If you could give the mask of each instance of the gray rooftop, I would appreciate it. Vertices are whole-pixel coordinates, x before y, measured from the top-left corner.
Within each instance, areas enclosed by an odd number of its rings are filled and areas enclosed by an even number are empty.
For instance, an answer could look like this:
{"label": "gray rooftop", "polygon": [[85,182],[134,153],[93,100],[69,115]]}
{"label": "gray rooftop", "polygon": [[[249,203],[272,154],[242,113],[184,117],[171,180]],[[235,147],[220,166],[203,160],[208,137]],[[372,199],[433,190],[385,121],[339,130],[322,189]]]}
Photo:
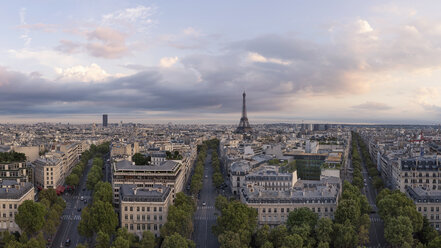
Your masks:
{"label": "gray rooftop", "polygon": [[441,203],[441,191],[439,190],[428,190],[422,187],[419,186],[414,188],[410,187],[407,187],[406,190],[407,193],[412,200],[417,203],[432,202],[437,202]]}
{"label": "gray rooftop", "polygon": [[170,187],[159,185],[155,185],[152,187],[144,188],[138,187],[134,185],[125,184],[120,187],[120,196],[122,201],[148,202],[164,202],[169,195],[171,191]]}
{"label": "gray rooftop", "polygon": [[122,161],[117,161],[115,164],[115,169],[118,171],[162,171],[167,172],[174,171],[179,167],[180,163],[177,162],[172,160],[168,160],[163,162],[159,165],[134,165],[133,162],[126,160],[120,160]]}
{"label": "gray rooftop", "polygon": [[31,190],[33,187],[32,183],[28,182],[23,184],[18,183],[17,181],[11,180],[2,180],[0,183],[0,199],[18,199]]}

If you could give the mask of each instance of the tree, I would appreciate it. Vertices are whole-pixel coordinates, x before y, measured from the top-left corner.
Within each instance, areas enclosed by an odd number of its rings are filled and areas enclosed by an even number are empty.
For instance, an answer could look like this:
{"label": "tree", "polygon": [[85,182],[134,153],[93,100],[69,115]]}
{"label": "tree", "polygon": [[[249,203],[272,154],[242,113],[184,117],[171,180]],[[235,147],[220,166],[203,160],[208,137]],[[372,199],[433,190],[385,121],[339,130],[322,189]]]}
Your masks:
{"label": "tree", "polygon": [[154,248],[155,246],[155,236],[149,231],[144,231],[142,235],[142,238],[140,242],[140,247],[143,248]]}
{"label": "tree", "polygon": [[46,211],[45,207],[41,204],[30,200],[25,200],[18,208],[18,212],[15,217],[15,221],[20,228],[20,229],[29,234],[33,234],[42,229],[45,219]]}
{"label": "tree", "polygon": [[110,236],[108,234],[101,231],[100,231],[97,233],[96,244],[97,242],[96,247],[101,248],[109,248],[110,246]]}
{"label": "tree", "polygon": [[423,217],[423,226],[421,230],[417,233],[416,234],[416,239],[417,237],[419,241],[424,244],[428,244],[431,240],[435,239],[438,235],[437,231],[430,225],[430,223],[426,217]]}
{"label": "tree", "polygon": [[75,247],[78,248],[87,248],[87,246],[83,244],[79,244]]}
{"label": "tree", "polygon": [[179,208],[173,205],[169,207],[167,221],[161,229],[161,236],[165,237],[177,233],[186,238],[190,238],[193,231],[193,221],[192,223],[193,212],[189,212],[184,209]]}
{"label": "tree", "polygon": [[318,248],[329,248],[330,247],[328,242],[322,242],[324,241],[320,242],[319,243],[317,247]]}
{"label": "tree", "polygon": [[124,239],[123,237],[119,236],[118,236],[113,243],[112,248],[127,248],[131,247],[129,245],[129,241]]}
{"label": "tree", "polygon": [[242,243],[241,238],[240,232],[227,231],[219,235],[218,240],[220,244],[220,248],[227,248],[234,247],[243,248],[247,248],[248,246]]}
{"label": "tree", "polygon": [[111,184],[107,182],[99,181],[95,186],[93,196],[94,201],[96,200],[100,200],[100,201],[112,203],[113,199],[113,192]]}
{"label": "tree", "polygon": [[225,207],[221,209],[221,216],[219,216],[217,220],[217,224],[213,228],[213,232],[218,236],[223,233],[227,231],[239,232],[241,236],[241,242],[245,245],[249,245],[251,241],[251,236],[257,228],[257,212],[253,209],[238,201],[234,200],[229,202]]}
{"label": "tree", "polygon": [[110,235],[111,235],[116,232],[115,231],[118,224],[118,218],[116,213],[115,212],[111,203],[107,202],[100,201],[98,200],[99,201],[94,201],[91,208],[92,218],[92,224],[93,228],[96,232],[101,231]]}
{"label": "tree", "polygon": [[344,224],[348,219],[353,226],[357,226],[361,212],[356,200],[344,199],[339,202],[337,209],[335,213],[335,220],[337,223]]}
{"label": "tree", "polygon": [[72,173],[67,177],[66,178],[66,184],[69,185],[75,186],[79,184],[80,179],[78,175],[73,173]]}
{"label": "tree", "polygon": [[268,225],[265,225],[259,229],[258,230],[255,235],[255,240],[254,240],[256,248],[257,247],[262,247],[265,243],[269,241],[270,229]]}
{"label": "tree", "polygon": [[337,248],[349,248],[356,247],[356,246],[358,242],[356,233],[353,227],[349,221],[347,221],[347,222],[343,224],[337,223],[334,226],[334,247]]}
{"label": "tree", "polygon": [[81,219],[79,223],[77,228],[80,235],[87,237],[91,237],[95,231],[93,221],[92,213],[89,208],[89,206],[86,206],[82,211],[81,215]]}
{"label": "tree", "polygon": [[386,224],[384,231],[385,238],[391,246],[397,247],[410,246],[413,240],[412,231],[412,224],[409,218],[405,216],[399,216],[396,218],[390,219]]}
{"label": "tree", "polygon": [[229,203],[227,198],[221,195],[220,195],[216,198],[215,205],[216,209],[221,210],[229,205],[227,204]]}
{"label": "tree", "polygon": [[302,237],[296,234],[291,234],[293,235],[289,235],[285,238],[283,247],[290,248],[302,248],[303,246],[303,241]]}
{"label": "tree", "polygon": [[213,175],[213,183],[215,186],[216,187],[220,187],[224,181],[221,173],[219,172],[215,172]]}
{"label": "tree", "polygon": [[328,218],[322,218],[320,219],[319,219],[315,228],[316,236],[318,242],[325,242],[329,243],[332,241],[333,225],[332,220]]}
{"label": "tree", "polygon": [[132,157],[132,161],[135,162],[135,165],[147,165],[148,163],[147,159],[146,158],[143,154],[137,153],[135,153]]}
{"label": "tree", "polygon": [[194,248],[195,246],[194,242],[190,240],[188,240],[177,233],[174,234],[166,237],[165,238],[161,246],[161,248]]}
{"label": "tree", "polygon": [[427,248],[437,248],[441,247],[441,236],[438,236],[432,240],[428,243]]}
{"label": "tree", "polygon": [[288,235],[288,231],[286,226],[284,225],[280,225],[272,229],[269,235],[269,239],[275,247],[282,247],[282,246],[285,242],[286,238]]}
{"label": "tree", "polygon": [[309,208],[303,207],[305,208],[300,208],[293,211],[289,213],[288,218],[286,224],[289,230],[290,230],[295,226],[301,226],[302,224],[306,224],[312,229],[314,228],[316,224],[318,219],[318,215],[310,210]]}

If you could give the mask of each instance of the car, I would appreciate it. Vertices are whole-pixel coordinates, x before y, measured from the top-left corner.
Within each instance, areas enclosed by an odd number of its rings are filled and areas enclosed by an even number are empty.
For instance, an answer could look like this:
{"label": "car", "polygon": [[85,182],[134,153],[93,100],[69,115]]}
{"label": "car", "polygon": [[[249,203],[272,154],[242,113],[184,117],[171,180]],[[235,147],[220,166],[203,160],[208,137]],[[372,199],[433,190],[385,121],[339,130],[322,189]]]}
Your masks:
{"label": "car", "polygon": [[81,207],[78,207],[77,210],[79,212],[81,212],[82,208],[81,210]]}
{"label": "car", "polygon": [[65,246],[70,246],[71,240],[69,239],[68,238],[65,242]]}
{"label": "car", "polygon": [[87,189],[83,188],[82,191],[85,191]]}
{"label": "car", "polygon": [[85,199],[84,202],[84,204],[87,204],[87,199]]}
{"label": "car", "polygon": [[207,174],[206,176],[205,174],[205,178],[208,178]]}
{"label": "car", "polygon": [[80,200],[83,201],[84,199],[83,195],[82,197],[81,195]]}
{"label": "car", "polygon": [[206,201],[202,202],[202,206],[206,206],[206,202],[204,202]]}

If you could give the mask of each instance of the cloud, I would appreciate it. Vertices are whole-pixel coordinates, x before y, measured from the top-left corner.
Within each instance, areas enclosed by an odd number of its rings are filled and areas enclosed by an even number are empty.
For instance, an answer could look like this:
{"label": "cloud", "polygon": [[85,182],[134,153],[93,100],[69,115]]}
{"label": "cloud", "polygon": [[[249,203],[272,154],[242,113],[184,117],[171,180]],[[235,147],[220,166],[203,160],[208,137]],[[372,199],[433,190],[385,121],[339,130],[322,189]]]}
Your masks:
{"label": "cloud", "polygon": [[80,65],[64,69],[60,68],[55,68],[55,70],[58,75],[57,81],[78,82],[101,82],[112,76],[109,74],[98,65],[93,63],[89,66],[82,66]]}
{"label": "cloud", "polygon": [[173,66],[178,60],[178,57],[174,56],[176,57],[167,57],[161,58],[160,62],[160,66],[165,68]]}
{"label": "cloud", "polygon": [[156,12],[157,7],[153,6],[144,6],[140,5],[133,8],[128,8],[103,15],[101,22],[104,25],[117,26],[125,28],[130,25],[130,28],[134,28],[137,32],[145,32],[156,22],[151,18]]}
{"label": "cloud", "polygon": [[83,46],[79,43],[67,40],[61,40],[60,39],[59,44],[55,49],[56,50],[66,54],[72,54],[80,51],[82,47]]}
{"label": "cloud", "polygon": [[23,14],[20,19],[22,19],[22,24],[17,26],[17,28],[26,30],[41,31],[50,33],[53,32],[57,31],[58,26],[53,24],[38,23],[30,24],[26,24],[24,20],[25,14],[25,12],[23,12]]}
{"label": "cloud", "polygon": [[373,31],[373,29],[370,25],[366,20],[359,19],[357,22],[358,28],[359,28],[358,33],[362,34],[364,33],[368,33]]}
{"label": "cloud", "polygon": [[271,58],[266,58],[263,56],[259,54],[254,52],[250,52],[249,54],[248,52],[247,60],[249,60],[251,62],[269,63],[273,63],[283,65],[288,65],[292,62],[288,61],[279,59]]}
{"label": "cloud", "polygon": [[96,29],[86,34],[89,40],[85,47],[90,55],[97,57],[110,58],[110,59],[119,58],[127,54],[128,52],[128,48],[125,43],[126,35],[123,33],[113,29],[105,27],[97,27]]}
{"label": "cloud", "polygon": [[[24,28],[22,33],[20,37],[24,42],[25,47],[29,47],[30,43],[31,43],[32,39],[29,35],[29,30],[28,28]],[[21,8],[19,12],[20,24],[23,25],[27,25],[25,18],[26,18],[26,8]]]}
{"label": "cloud", "polygon": [[352,108],[364,110],[377,111],[388,110],[392,108],[388,105],[383,103],[377,102],[368,101],[366,102],[358,105],[352,106]]}

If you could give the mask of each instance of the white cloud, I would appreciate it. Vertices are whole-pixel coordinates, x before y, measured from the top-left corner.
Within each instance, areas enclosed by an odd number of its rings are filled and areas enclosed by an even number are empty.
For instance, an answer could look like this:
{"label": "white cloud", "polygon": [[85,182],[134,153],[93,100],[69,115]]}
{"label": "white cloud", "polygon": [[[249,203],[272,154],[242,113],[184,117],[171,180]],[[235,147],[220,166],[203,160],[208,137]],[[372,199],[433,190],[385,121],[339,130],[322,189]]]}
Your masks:
{"label": "white cloud", "polygon": [[258,53],[253,52],[249,52],[247,58],[248,61],[252,62],[269,63],[273,63],[283,65],[288,65],[292,63],[290,61],[274,58],[267,58]]}
{"label": "white cloud", "polygon": [[175,56],[176,57],[165,57],[161,58],[160,62],[160,66],[165,68],[173,66],[179,59]]}
{"label": "white cloud", "polygon": [[103,25],[122,25],[122,26],[130,24],[137,27],[134,27],[139,31],[145,31],[148,27],[154,23],[154,20],[150,17],[156,13],[156,7],[152,6],[145,7],[141,5],[134,8],[129,8],[121,10],[116,11],[112,13],[106,14],[102,16],[102,21]]}
{"label": "white cloud", "polygon": [[71,81],[88,82],[100,82],[105,80],[112,75],[109,74],[97,64],[94,63],[89,66],[85,66],[79,65],[63,69],[61,68],[55,68],[55,71],[58,75],[58,80],[60,81],[73,82]]}
{"label": "white cloud", "polygon": [[359,27],[358,32],[358,33],[362,34],[364,33],[368,33],[373,31],[373,29],[368,22],[368,21],[360,19],[357,21],[358,29]]}

